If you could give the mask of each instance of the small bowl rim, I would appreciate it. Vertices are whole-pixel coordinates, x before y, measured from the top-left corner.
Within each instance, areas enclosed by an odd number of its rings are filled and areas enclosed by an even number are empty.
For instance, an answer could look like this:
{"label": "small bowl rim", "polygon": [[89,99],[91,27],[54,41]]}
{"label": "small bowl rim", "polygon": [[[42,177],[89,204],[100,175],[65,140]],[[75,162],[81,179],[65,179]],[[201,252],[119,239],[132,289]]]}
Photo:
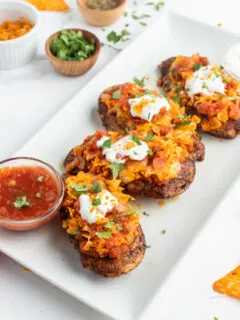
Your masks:
{"label": "small bowl rim", "polygon": [[[98,37],[93,33],[85,29],[75,28],[64,28],[66,29],[62,29],[54,33],[48,37],[45,43],[45,50],[48,56],[55,60],[60,61],[64,63],[73,64],[80,64],[90,60],[95,56],[98,55],[101,47],[101,43]],[[52,39],[59,34],[59,33],[64,30],[69,30],[76,31],[87,32],[91,34],[96,41],[95,46],[95,50],[93,54],[89,57],[85,59],[80,61],[76,60],[77,61],[71,61],[63,60],[53,55],[53,54],[50,49],[50,44],[51,46],[52,41],[51,39]],[[50,39],[51,40],[51,44],[50,41]]]}
{"label": "small bowl rim", "polygon": [[[36,21],[34,24],[33,28],[25,34],[21,36],[14,39],[4,40],[5,41],[0,41],[0,46],[3,46],[10,43],[14,43],[22,41],[28,37],[34,34],[37,30],[40,24],[40,16],[38,10],[32,5],[26,2],[22,2],[10,1],[11,2],[4,1],[0,1],[0,10],[2,4],[11,4],[15,5],[15,4],[21,7],[30,9],[31,10],[36,14]],[[17,11],[17,8],[16,9]]]}
{"label": "small bowl rim", "polygon": [[116,11],[122,7],[126,5],[127,0],[123,0],[122,3],[121,3],[115,7],[111,9],[106,10],[94,9],[87,7],[89,6],[83,5],[82,0],[77,0],[77,2],[78,6],[82,8],[84,10],[88,10],[93,12],[100,13],[101,11],[102,15],[105,11],[107,13]]}
{"label": "small bowl rim", "polygon": [[40,221],[49,216],[61,205],[64,196],[65,188],[63,180],[61,174],[51,165],[46,162],[36,158],[32,157],[24,157],[19,156],[21,157],[14,157],[6,159],[2,161],[0,161],[0,165],[5,164],[6,164],[11,161],[18,160],[32,160],[44,165],[48,168],[50,168],[53,173],[54,173],[54,177],[58,179],[60,181],[56,181],[59,183],[60,187],[59,189],[60,191],[58,198],[56,202],[51,209],[47,211],[47,213],[38,217],[32,219],[20,220],[11,220],[6,218],[0,217],[0,222],[10,223],[13,224],[17,225],[26,224],[31,224]]}

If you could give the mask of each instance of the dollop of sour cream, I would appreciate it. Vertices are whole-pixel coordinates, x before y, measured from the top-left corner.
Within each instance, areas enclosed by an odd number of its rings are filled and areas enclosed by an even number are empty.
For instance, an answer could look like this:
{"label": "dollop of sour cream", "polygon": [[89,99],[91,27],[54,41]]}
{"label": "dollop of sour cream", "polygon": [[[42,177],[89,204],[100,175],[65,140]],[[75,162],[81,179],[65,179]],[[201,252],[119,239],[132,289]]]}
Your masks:
{"label": "dollop of sour cream", "polygon": [[113,209],[118,203],[118,202],[117,198],[112,195],[108,190],[103,190],[103,191],[97,194],[97,199],[101,200],[100,201],[100,204],[96,206],[93,205],[90,196],[89,196],[85,194],[80,195],[79,199],[80,209],[80,214],[82,218],[83,219],[89,223],[92,224],[97,222],[97,220],[104,218],[106,214],[107,213]]}
{"label": "dollop of sour cream", "polygon": [[[143,141],[139,140],[139,144],[138,144],[134,141],[130,135],[128,135],[123,138],[112,144],[110,148],[104,148],[102,151],[103,154],[109,162],[122,164],[126,162],[126,157],[127,157],[132,160],[142,160],[147,156],[149,149],[147,144]],[[98,140],[97,143],[97,147],[101,147],[105,141],[109,139],[110,138],[105,136]]]}
{"label": "dollop of sour cream", "polygon": [[239,80],[240,78],[240,43],[237,43],[228,50],[224,59],[224,66],[229,73],[234,76],[238,78],[237,80]]}
{"label": "dollop of sour cream", "polygon": [[223,81],[222,82],[222,77],[220,73],[214,71],[214,66],[209,65],[207,66],[201,67],[200,69],[194,72],[192,78],[188,79],[185,84],[185,89],[187,92],[188,96],[192,97],[197,94],[201,94],[209,96],[213,95],[215,92],[219,93],[224,94],[225,90],[225,85]]}
{"label": "dollop of sour cream", "polygon": [[149,95],[143,95],[145,96],[134,98],[132,98],[128,100],[130,107],[130,112],[133,117],[137,117],[145,120],[149,122],[151,122],[154,115],[158,114],[162,108],[166,108],[166,110],[170,110],[170,106],[168,102],[165,98],[156,97]]}

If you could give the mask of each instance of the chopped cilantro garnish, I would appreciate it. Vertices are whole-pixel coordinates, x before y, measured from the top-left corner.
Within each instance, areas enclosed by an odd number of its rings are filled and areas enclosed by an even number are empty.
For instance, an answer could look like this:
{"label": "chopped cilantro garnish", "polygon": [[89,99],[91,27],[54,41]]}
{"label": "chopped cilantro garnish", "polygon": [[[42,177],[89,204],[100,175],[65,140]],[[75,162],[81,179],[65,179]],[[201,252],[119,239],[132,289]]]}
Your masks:
{"label": "chopped cilantro garnish", "polygon": [[44,178],[44,175],[40,175],[37,179],[37,181],[42,182]]}
{"label": "chopped cilantro garnish", "polygon": [[230,80],[229,82],[228,78],[224,77],[225,82],[228,84],[230,84]]}
{"label": "chopped cilantro garnish", "polygon": [[129,35],[130,35],[129,31],[124,29],[125,30],[122,30],[120,34],[118,34],[114,31],[112,31],[107,35],[107,39],[109,42],[118,43],[120,41],[126,41],[131,39],[125,37]]}
{"label": "chopped cilantro garnish", "polygon": [[194,63],[193,66],[194,71],[198,71],[202,66],[202,65],[198,63]]}
{"label": "chopped cilantro garnish", "polygon": [[214,320],[218,320],[218,318],[216,317],[214,317]]}
{"label": "chopped cilantro garnish", "polygon": [[154,152],[150,149],[146,152],[151,156],[154,156]]}
{"label": "chopped cilantro garnish", "polygon": [[161,1],[157,3],[157,4],[153,2],[149,2],[145,4],[149,6],[154,6],[154,7],[156,11],[160,11],[160,9],[164,6],[164,2]]}
{"label": "chopped cilantro garnish", "polygon": [[99,182],[93,182],[93,186],[92,189],[94,193],[98,193],[102,191],[101,186]]}
{"label": "chopped cilantro garnish", "polygon": [[219,70],[221,70],[225,69],[224,68],[221,64],[219,68],[221,69]]}
{"label": "chopped cilantro garnish", "polygon": [[148,119],[150,119],[150,113],[148,113]]}
{"label": "chopped cilantro garnish", "polygon": [[218,72],[214,72],[215,77],[218,78],[221,76]]}
{"label": "chopped cilantro garnish", "polygon": [[205,81],[204,83],[203,81],[202,85],[202,89],[208,89],[208,87]]}
{"label": "chopped cilantro garnish", "polygon": [[110,148],[111,146],[111,139],[110,138],[104,141],[104,143],[99,147],[104,148]]}
{"label": "chopped cilantro garnish", "polygon": [[177,72],[175,68],[173,68],[168,71],[171,73],[176,73]]}
{"label": "chopped cilantro garnish", "polygon": [[125,27],[129,27],[129,24],[125,24]]}
{"label": "chopped cilantro garnish", "polygon": [[84,193],[89,190],[90,190],[90,187],[83,185],[72,184],[71,187],[75,192],[76,196],[77,195]]}
{"label": "chopped cilantro garnish", "polygon": [[149,95],[149,96],[154,98],[157,96],[155,95],[149,91],[147,90],[142,93],[137,95],[135,95],[132,97],[139,98],[143,96],[148,95]]}
{"label": "chopped cilantro garnish", "polygon": [[184,89],[182,87],[178,87],[178,85],[175,89],[175,92],[178,93]]}
{"label": "chopped cilantro garnish", "polygon": [[73,230],[71,234],[73,235],[77,235],[81,233],[80,232],[79,230]]}
{"label": "chopped cilantro garnish", "polygon": [[144,211],[142,214],[145,216],[149,216],[149,214],[148,213]]}
{"label": "chopped cilantro garnish", "polygon": [[130,209],[125,212],[125,216],[128,216],[134,214],[136,212],[135,209]]}
{"label": "chopped cilantro garnish", "polygon": [[40,192],[37,192],[36,194],[36,198],[41,198],[41,196]]}
{"label": "chopped cilantro garnish", "polygon": [[107,228],[111,229],[115,224],[115,222],[114,221],[110,221],[106,223],[105,222],[104,227]]}
{"label": "chopped cilantro garnish", "polygon": [[146,135],[146,136],[145,140],[148,141],[152,140],[153,136],[152,134],[148,132]]}
{"label": "chopped cilantro garnish", "polygon": [[126,128],[124,129],[127,134],[129,131],[129,130],[130,129]]}
{"label": "chopped cilantro garnish", "polygon": [[189,120],[185,120],[180,123],[175,124],[175,128],[177,128],[181,126],[185,126],[191,124],[191,121]]}
{"label": "chopped cilantro garnish", "polygon": [[112,232],[110,229],[109,231],[97,232],[96,231],[96,236],[97,234],[98,238],[103,239],[109,239],[111,236]]}
{"label": "chopped cilantro garnish", "polygon": [[142,144],[139,138],[135,136],[132,134],[131,135],[131,140],[133,141],[138,145],[142,145]]}
{"label": "chopped cilantro garnish", "polygon": [[141,87],[145,86],[144,85],[144,83],[145,77],[141,78],[143,79],[139,79],[136,77],[134,77],[133,80],[135,83]]}
{"label": "chopped cilantro garnish", "polygon": [[141,21],[139,24],[145,27],[148,25],[146,23]]}
{"label": "chopped cilantro garnish", "polygon": [[134,155],[136,155],[137,157],[138,153],[134,151],[134,153],[133,151]]}
{"label": "chopped cilantro garnish", "polygon": [[120,225],[121,226],[117,226],[117,230],[120,231],[124,230],[122,229],[124,228]]}
{"label": "chopped cilantro garnish", "polygon": [[27,197],[25,196],[19,196],[21,197],[17,197],[14,203],[15,208],[17,208],[30,207],[30,203],[27,201]]}
{"label": "chopped cilantro garnish", "polygon": [[181,98],[176,96],[175,96],[171,98],[172,102],[173,100],[174,102],[179,104],[180,106],[181,104]]}
{"label": "chopped cilantro garnish", "polygon": [[97,206],[101,204],[101,199],[97,198],[99,199],[97,199],[93,201],[92,200],[92,204],[93,206]]}
{"label": "chopped cilantro garnish", "polygon": [[124,12],[123,16],[126,17],[128,16],[128,12]]}
{"label": "chopped cilantro garnish", "polygon": [[121,90],[119,89],[115,91],[112,93],[112,99],[117,100],[119,100],[121,97]]}
{"label": "chopped cilantro garnish", "polygon": [[118,176],[120,172],[124,165],[120,163],[111,163],[110,166],[112,173],[113,179],[116,179]]}
{"label": "chopped cilantro garnish", "polygon": [[162,230],[161,233],[164,234],[166,233],[166,230]]}
{"label": "chopped cilantro garnish", "polygon": [[151,248],[151,246],[147,245],[146,244],[146,248]]}
{"label": "chopped cilantro garnish", "polygon": [[151,15],[147,14],[143,14],[139,16],[135,15],[137,14],[132,14],[132,18],[135,20],[139,20],[144,19],[151,17]]}

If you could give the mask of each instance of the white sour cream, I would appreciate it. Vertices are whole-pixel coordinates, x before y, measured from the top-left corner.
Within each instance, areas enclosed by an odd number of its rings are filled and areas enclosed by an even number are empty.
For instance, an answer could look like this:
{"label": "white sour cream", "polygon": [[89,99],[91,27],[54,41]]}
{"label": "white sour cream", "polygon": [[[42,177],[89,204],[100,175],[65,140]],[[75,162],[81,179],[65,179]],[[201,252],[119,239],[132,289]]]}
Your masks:
{"label": "white sour cream", "polygon": [[238,82],[240,78],[240,43],[238,43],[233,46],[228,50],[224,59],[224,66],[229,73],[237,78]]}
{"label": "white sour cream", "polygon": [[130,112],[133,117],[137,117],[146,120],[150,122],[152,121],[153,116],[159,113],[161,109],[165,107],[167,111],[168,110],[170,109],[170,106],[168,102],[165,98],[155,97],[150,96],[152,95],[146,95],[141,97],[129,99],[128,101],[130,106]]}
{"label": "white sour cream", "polygon": [[[121,163],[121,164],[125,163],[127,159],[124,158],[128,157],[132,160],[142,160],[147,156],[149,148],[148,147],[147,143],[144,142],[140,140],[141,144],[137,144],[137,143],[133,141],[130,135],[129,135],[125,137],[112,144],[110,148],[106,148],[102,149],[102,152],[104,156],[105,154],[107,160],[112,163]],[[101,147],[104,142],[110,138],[108,137],[102,137],[97,143],[97,147]]]}
{"label": "white sour cream", "polygon": [[80,210],[80,214],[82,218],[86,221],[91,224],[96,223],[96,221],[100,219],[105,217],[106,213],[112,210],[118,203],[118,202],[117,198],[112,195],[108,190],[103,190],[102,192],[98,193],[97,198],[98,200],[99,198],[101,202],[98,206],[94,206],[93,207],[91,198],[87,195],[84,194],[79,196]]}
{"label": "white sour cream", "polygon": [[225,90],[225,85],[223,81],[222,80],[222,76],[217,72],[212,72],[213,66],[210,65],[205,67],[205,66],[194,72],[192,78],[187,80],[185,84],[185,89],[190,97],[194,96],[196,94],[201,94],[209,96],[213,95],[215,92],[219,93],[224,94]]}

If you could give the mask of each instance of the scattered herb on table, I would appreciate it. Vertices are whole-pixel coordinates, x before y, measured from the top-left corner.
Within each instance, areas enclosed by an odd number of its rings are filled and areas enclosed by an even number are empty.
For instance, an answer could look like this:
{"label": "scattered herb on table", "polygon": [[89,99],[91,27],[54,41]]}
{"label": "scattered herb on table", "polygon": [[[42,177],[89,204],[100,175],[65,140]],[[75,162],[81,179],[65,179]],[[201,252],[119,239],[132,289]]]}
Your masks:
{"label": "scattered herb on table", "polygon": [[88,41],[85,40],[81,31],[65,30],[61,30],[59,36],[55,36],[50,47],[51,51],[53,55],[62,60],[69,61],[81,61],[88,58],[93,55],[95,48],[95,42],[93,38]]}
{"label": "scattered herb on table", "polygon": [[141,21],[139,24],[142,26],[146,27],[148,25],[146,23]]}
{"label": "scattered herb on table", "polygon": [[17,197],[14,203],[15,208],[19,208],[30,207],[30,203],[27,201],[27,197],[25,196],[19,196],[21,197]]}
{"label": "scattered herb on table", "polygon": [[157,3],[153,2],[150,2],[146,3],[146,5],[151,6],[153,6],[154,7],[156,11],[160,11],[160,9],[164,6],[164,2],[161,1]]}
{"label": "scattered herb on table", "polygon": [[137,16],[137,15],[132,13],[132,18],[135,20],[139,20],[149,18],[152,16],[148,14],[144,14]]}
{"label": "scattered herb on table", "polygon": [[162,234],[166,234],[166,230],[162,230],[161,232]]}
{"label": "scattered herb on table", "polygon": [[152,246],[146,245],[147,250],[148,248],[152,248],[150,247]]}
{"label": "scattered herb on table", "polygon": [[143,214],[143,215],[148,217],[149,215],[150,214],[144,211],[142,214]]}
{"label": "scattered herb on table", "polygon": [[123,16],[126,17],[128,16],[128,12],[124,12]]}
{"label": "scattered herb on table", "polygon": [[115,31],[111,31],[107,36],[107,40],[110,42],[117,43],[121,41],[127,41],[131,39],[128,37],[126,37],[130,35],[129,31],[124,29],[125,30],[122,30],[120,34],[117,34]]}

